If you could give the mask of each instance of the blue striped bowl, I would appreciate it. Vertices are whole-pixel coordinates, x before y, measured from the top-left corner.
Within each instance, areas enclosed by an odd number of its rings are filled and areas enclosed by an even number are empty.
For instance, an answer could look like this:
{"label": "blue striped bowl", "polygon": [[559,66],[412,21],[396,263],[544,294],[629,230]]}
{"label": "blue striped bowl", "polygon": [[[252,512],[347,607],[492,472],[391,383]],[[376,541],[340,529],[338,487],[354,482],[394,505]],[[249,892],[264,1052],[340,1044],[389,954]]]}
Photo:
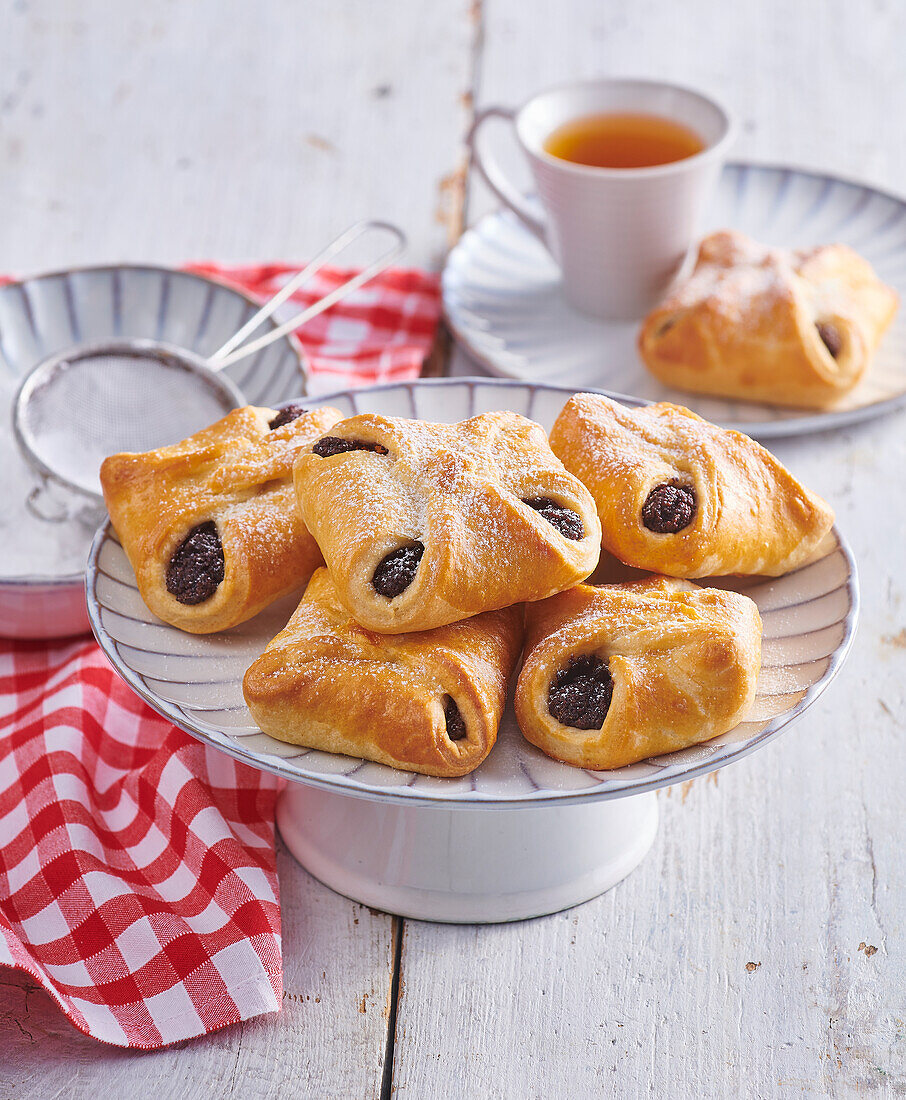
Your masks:
{"label": "blue striped bowl", "polygon": [[[79,517],[52,523],[38,519],[25,506],[25,500],[39,482],[17,450],[12,434],[10,406],[21,378],[46,357],[75,345],[136,338],[160,340],[188,349],[204,357],[211,356],[258,308],[256,303],[240,291],[197,274],[150,266],[119,265],[87,268],[42,275],[0,287],[0,464],[5,488],[0,499],[0,636],[58,638],[88,631],[84,594],[84,566],[98,518],[88,525]],[[271,405],[298,395],[305,387],[298,344],[285,337],[256,355],[225,369],[250,403]],[[14,542],[43,548],[37,567],[23,568],[20,554],[13,555]]]}

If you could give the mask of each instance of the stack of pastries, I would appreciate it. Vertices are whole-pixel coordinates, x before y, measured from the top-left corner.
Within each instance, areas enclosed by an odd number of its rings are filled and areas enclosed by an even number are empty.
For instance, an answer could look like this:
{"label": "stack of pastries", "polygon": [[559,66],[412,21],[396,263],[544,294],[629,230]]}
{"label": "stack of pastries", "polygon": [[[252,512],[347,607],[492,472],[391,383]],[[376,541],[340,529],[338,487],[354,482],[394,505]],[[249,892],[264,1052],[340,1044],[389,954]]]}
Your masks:
{"label": "stack of pastries", "polygon": [[[731,574],[782,575],[817,555],[834,519],[829,506],[802,486],[765,450],[742,434],[720,429],[678,406],[663,404],[631,410],[601,396],[580,393],[567,402],[550,433],[515,412],[487,413],[450,425],[365,414],[345,420],[332,408],[241,409],[179,444],[143,454],[119,454],[106,459],[100,475],[109,512],[149,609],[165,621],[194,634],[219,631],[243,622],[280,596],[306,585],[296,612],[247,671],[242,689],[260,729],[288,743],[355,756],[434,776],[459,777],[475,769],[493,748],[514,672],[516,717],[526,738],[557,761],[595,770],[613,768],[720,736],[743,720],[753,701],[760,664],[761,624],[756,605],[743,594],[693,584],[692,579]],[[588,584],[604,549],[607,557],[647,572],[640,579],[620,584]]]}

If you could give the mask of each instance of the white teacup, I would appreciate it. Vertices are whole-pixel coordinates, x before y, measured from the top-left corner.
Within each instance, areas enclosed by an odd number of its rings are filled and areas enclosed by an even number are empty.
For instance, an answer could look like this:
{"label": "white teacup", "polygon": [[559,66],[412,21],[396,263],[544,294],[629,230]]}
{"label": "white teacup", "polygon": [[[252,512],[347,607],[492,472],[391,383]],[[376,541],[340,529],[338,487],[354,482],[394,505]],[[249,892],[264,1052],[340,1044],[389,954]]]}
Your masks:
{"label": "white teacup", "polygon": [[[582,312],[609,319],[636,319],[657,304],[681,268],[696,237],[701,213],[717,178],[735,127],[726,109],[700,93],[663,82],[633,79],[601,79],[558,87],[536,95],[517,111],[493,106],[478,113],[467,139],[477,166],[493,191],[549,249],[562,270],[566,299]],[[578,118],[603,112],[654,114],[692,129],[705,144],[701,153],[666,164],[640,168],[600,168],[561,159],[546,152],[543,144],[556,128]],[[517,139],[529,162],[546,218],[539,219],[533,206],[506,177],[495,157],[479,151],[477,137],[482,124],[494,116],[514,121]]]}

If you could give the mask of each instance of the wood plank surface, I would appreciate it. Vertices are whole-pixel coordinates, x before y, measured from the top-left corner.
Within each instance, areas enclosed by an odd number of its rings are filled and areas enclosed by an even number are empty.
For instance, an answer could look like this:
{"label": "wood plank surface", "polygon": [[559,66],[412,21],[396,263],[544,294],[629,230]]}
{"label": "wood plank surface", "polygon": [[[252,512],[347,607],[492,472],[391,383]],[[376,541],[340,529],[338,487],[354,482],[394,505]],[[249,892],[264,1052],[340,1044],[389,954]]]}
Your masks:
{"label": "wood plank surface", "polygon": [[77,1031],[38,985],[22,973],[0,968],[0,1098],[91,1100],[136,1096],[180,1100],[288,1096],[380,1098],[394,958],[395,919],[355,904],[327,889],[301,869],[281,846],[278,852],[283,930],[284,994],[282,1011],[158,1051],[127,1051],[103,1045]]}
{"label": "wood plank surface", "polygon": [[[378,19],[353,0],[267,0],[259,5],[227,0],[127,3],[0,1],[0,271],[22,273],[109,261],[177,263],[194,257],[245,261],[305,257],[357,218],[381,217],[404,225],[411,241],[406,263],[438,267],[458,208],[450,185],[459,164],[474,29],[465,8],[416,0],[387,8]],[[183,1097],[380,1096],[397,922],[332,893],[280,853],[286,994],[283,1011],[168,1050],[148,1053],[119,1052],[81,1036],[29,977],[0,969],[0,1097]]]}
{"label": "wood plank surface", "polygon": [[0,203],[0,269],[21,274],[69,265],[123,260],[175,263],[189,259],[249,260],[305,258],[348,224],[362,218],[383,218],[403,225],[410,237],[409,263],[438,267],[446,246],[451,181],[460,159],[459,139],[465,124],[473,29],[464,5],[415,0],[374,9],[353,0],[264,0],[197,0],[110,4],[102,0],[4,0],[0,7]]}
{"label": "wood plank surface", "polygon": [[[671,80],[703,89],[725,102],[737,117],[740,133],[730,157],[816,168],[902,191],[906,183],[906,145],[901,139],[901,109],[906,97],[901,59],[906,37],[906,6],[881,1],[866,9],[842,0],[802,0],[794,5],[775,0],[750,5],[726,3],[722,0],[690,0],[682,5],[664,0],[636,0],[631,4],[604,4],[591,0],[563,0],[559,4],[534,5],[529,13],[521,0],[482,0],[482,45],[474,92],[477,107],[500,103],[516,107],[538,90],[569,80],[612,75]],[[498,205],[482,182],[469,177],[468,222]]]}
{"label": "wood plank surface", "polygon": [[482,1097],[616,1096],[643,1097],[899,1096],[906,1092],[906,959],[903,919],[906,891],[902,849],[906,654],[903,562],[904,510],[884,507],[884,469],[899,470],[906,458],[903,427],[894,418],[824,440],[822,449],[806,442],[782,448],[793,469],[837,504],[840,527],[851,537],[861,569],[864,606],[862,625],[846,670],[796,726],[772,745],[715,775],[660,794],[661,824],[655,847],[636,872],[606,895],[567,913],[514,926],[458,929],[407,921],[403,940],[401,996],[397,1020],[394,1077],[398,1096],[438,1096],[455,1087]]}
{"label": "wood plank surface", "polygon": [[[635,0],[633,5],[576,0],[547,5],[501,0],[442,3],[408,0],[378,7],[347,0],[111,4],[18,0],[0,5],[1,270],[23,271],[116,259],[174,262],[193,256],[245,259],[303,256],[355,217],[379,216],[399,221],[411,235],[410,261],[436,267],[461,218],[463,138],[471,103],[517,102],[547,83],[597,73],[660,75],[709,88],[733,105],[743,125],[736,155],[828,169],[906,190],[906,146],[902,141],[906,7],[884,0],[870,4]],[[906,867],[902,849],[906,640],[903,416],[773,447],[801,478],[832,499],[861,566],[864,605],[855,651],[840,678],[799,724],[766,749],[708,779],[660,793],[660,834],[646,862],[606,896],[563,914],[510,926],[475,928],[405,922],[393,1056],[393,1093],[409,1097],[745,1097],[906,1095]],[[11,971],[0,971],[0,1098],[153,1095],[161,1097],[380,1096],[396,924],[329,892],[281,854],[287,998],[282,1012],[170,1050],[140,1054],[111,1050],[79,1035],[34,984]],[[492,208],[487,192],[468,180],[468,220]],[[456,352],[456,372],[476,370]]]}
{"label": "wood plank surface", "polygon": [[[428,1096],[686,1098],[906,1095],[906,867],[900,841],[904,821],[906,653],[906,494],[897,479],[906,457],[902,414],[853,429],[771,445],[803,480],[834,502],[841,528],[852,541],[862,577],[863,613],[854,651],[841,677],[796,726],[768,748],[710,778],[660,793],[661,825],[654,849],[639,868],[607,895],[566,913],[510,927],[458,928],[406,922],[394,1065],[396,1096]],[[580,0],[526,8],[514,0],[485,0],[476,104],[518,104],[539,88],[570,78],[610,73],[659,76],[708,88],[732,106],[742,123],[736,156],[826,169],[902,191],[906,185],[906,154],[897,104],[906,104],[900,52],[890,44],[906,42],[905,9],[884,3],[868,10],[843,3],[731,5],[709,0],[680,5],[651,0],[616,6]],[[470,224],[497,204],[474,173],[469,177],[466,220]],[[463,351],[455,352],[453,374],[482,373]],[[516,167],[516,156],[499,134],[503,160]]]}

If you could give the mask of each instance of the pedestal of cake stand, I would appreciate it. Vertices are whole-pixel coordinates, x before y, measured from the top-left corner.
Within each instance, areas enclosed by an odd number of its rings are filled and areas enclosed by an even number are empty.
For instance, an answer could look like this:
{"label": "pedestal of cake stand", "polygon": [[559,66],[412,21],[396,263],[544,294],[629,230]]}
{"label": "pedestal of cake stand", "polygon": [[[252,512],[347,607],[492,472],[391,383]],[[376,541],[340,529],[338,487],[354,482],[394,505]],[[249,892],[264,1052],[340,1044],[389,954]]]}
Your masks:
{"label": "pedestal of cake stand", "polygon": [[641,862],[653,843],[659,821],[655,794],[649,793],[603,801],[595,800],[559,805],[461,804],[413,805],[371,800],[294,783],[287,786],[278,802],[277,823],[287,848],[310,873],[334,890],[368,906],[412,918],[444,922],[487,923],[517,920],[553,913],[595,897],[620,881]]}

